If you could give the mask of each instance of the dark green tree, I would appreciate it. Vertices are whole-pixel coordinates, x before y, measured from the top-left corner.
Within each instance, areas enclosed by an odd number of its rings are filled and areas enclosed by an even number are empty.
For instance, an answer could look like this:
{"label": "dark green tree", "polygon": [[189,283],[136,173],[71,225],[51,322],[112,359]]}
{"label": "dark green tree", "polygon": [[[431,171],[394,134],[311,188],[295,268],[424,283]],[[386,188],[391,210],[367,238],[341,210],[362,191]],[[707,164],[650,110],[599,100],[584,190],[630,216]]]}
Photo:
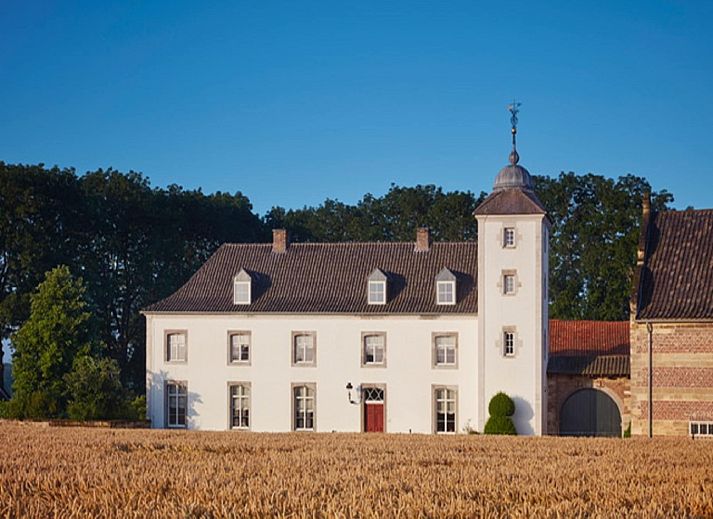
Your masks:
{"label": "dark green tree", "polygon": [[[550,316],[556,318],[571,319],[619,320],[628,318],[628,305],[631,289],[631,278],[635,262],[642,210],[643,193],[651,191],[651,186],[644,178],[631,175],[622,176],[615,180],[594,174],[580,175],[571,172],[560,174],[559,178],[535,177],[536,190],[553,222],[550,243]],[[652,209],[665,211],[674,196],[663,190],[652,194]]]}
{"label": "dark green tree", "polygon": [[132,412],[128,400],[128,396],[121,383],[119,366],[115,360],[87,355],[79,355],[74,359],[72,371],[65,376],[68,397],[67,414],[70,419],[77,420],[90,420],[127,418]]}
{"label": "dark green tree", "polygon": [[67,386],[65,377],[72,369],[76,355],[91,354],[93,347],[93,338],[90,322],[90,314],[85,297],[85,287],[80,279],[75,279],[65,265],[49,271],[45,279],[31,296],[31,310],[29,318],[11,338],[15,351],[13,358],[13,395],[10,407],[14,415],[21,418],[48,418],[62,416],[66,408],[67,398]]}

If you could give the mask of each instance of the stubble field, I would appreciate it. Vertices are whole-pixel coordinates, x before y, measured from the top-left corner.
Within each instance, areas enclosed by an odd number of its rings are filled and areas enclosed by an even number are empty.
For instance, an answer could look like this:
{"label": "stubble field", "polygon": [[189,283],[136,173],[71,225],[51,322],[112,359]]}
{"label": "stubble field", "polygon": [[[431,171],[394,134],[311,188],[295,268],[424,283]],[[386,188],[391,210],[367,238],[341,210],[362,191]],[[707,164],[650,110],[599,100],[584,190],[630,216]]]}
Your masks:
{"label": "stubble field", "polygon": [[201,433],[148,430],[105,430],[78,428],[49,428],[17,423],[0,423],[0,517],[477,517],[713,517],[713,441],[678,439],[626,439],[505,438],[476,436],[439,437],[410,435]]}

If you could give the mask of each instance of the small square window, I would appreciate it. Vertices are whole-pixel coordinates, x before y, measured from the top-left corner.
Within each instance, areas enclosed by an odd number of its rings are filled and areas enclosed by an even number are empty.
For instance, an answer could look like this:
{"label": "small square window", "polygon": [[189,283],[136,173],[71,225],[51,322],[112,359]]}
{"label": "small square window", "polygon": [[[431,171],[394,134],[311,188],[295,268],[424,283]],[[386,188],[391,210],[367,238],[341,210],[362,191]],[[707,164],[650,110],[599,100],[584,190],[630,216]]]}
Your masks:
{"label": "small square window", "polygon": [[230,363],[250,363],[250,357],[251,337],[249,333],[244,332],[230,333]]}
{"label": "small square window", "polygon": [[690,426],[690,434],[693,435],[697,435],[699,432],[699,424],[697,423],[691,423]]}
{"label": "small square window", "polygon": [[172,332],[166,334],[166,360],[169,362],[185,362],[187,357],[186,332]]}
{"label": "small square window", "polygon": [[515,294],[516,279],[514,274],[503,274],[503,294],[510,295]]}
{"label": "small square window", "polygon": [[510,331],[505,331],[503,334],[503,345],[504,347],[503,352],[505,356],[510,357],[514,356],[515,352],[515,336],[514,332]]}
{"label": "small square window", "polygon": [[456,335],[438,335],[434,337],[435,359],[434,365],[439,367],[444,366],[457,366],[457,356]]}
{"label": "small square window", "polygon": [[368,304],[386,304],[386,282],[382,281],[369,281],[368,286]]}
{"label": "small square window", "polygon": [[385,336],[382,334],[371,334],[363,336],[363,365],[383,365],[385,362]]}
{"label": "small square window", "polygon": [[437,304],[442,305],[446,305],[455,304],[455,282],[451,281],[437,281]]}
{"label": "small square window", "polygon": [[315,337],[313,333],[297,333],[293,335],[293,365],[315,365],[316,354],[315,353]]}
{"label": "small square window", "polygon": [[506,227],[503,231],[503,247],[510,248],[515,247],[515,229],[511,227]]}

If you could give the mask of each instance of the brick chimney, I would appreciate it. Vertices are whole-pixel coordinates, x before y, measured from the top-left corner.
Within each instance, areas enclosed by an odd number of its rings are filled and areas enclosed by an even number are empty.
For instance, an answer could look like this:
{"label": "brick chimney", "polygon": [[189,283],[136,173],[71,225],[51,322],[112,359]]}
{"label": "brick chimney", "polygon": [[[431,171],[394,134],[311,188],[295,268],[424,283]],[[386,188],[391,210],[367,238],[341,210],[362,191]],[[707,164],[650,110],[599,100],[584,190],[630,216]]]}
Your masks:
{"label": "brick chimney", "polygon": [[272,253],[285,253],[288,247],[288,234],[286,229],[273,229],[273,238]]}
{"label": "brick chimney", "polygon": [[651,197],[650,192],[647,191],[643,193],[642,206],[642,220],[640,232],[640,236],[637,248],[637,266],[642,266],[644,262],[646,240],[648,233],[648,228],[651,210]]}
{"label": "brick chimney", "polygon": [[415,252],[425,252],[429,250],[431,241],[430,236],[430,230],[426,227],[422,227],[417,229],[416,241]]}

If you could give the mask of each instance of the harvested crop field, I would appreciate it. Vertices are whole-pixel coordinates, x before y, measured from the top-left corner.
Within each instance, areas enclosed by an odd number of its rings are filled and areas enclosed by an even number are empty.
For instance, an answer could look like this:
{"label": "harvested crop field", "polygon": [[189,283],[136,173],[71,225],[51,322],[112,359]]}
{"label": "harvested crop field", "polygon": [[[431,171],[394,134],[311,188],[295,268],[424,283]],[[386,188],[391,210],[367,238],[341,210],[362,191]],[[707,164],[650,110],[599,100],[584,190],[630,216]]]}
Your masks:
{"label": "harvested crop field", "polygon": [[0,423],[0,517],[259,517],[268,516],[291,517],[570,517],[574,516],[713,517],[713,441],[685,439],[588,439],[397,435],[213,433],[40,427],[26,424]]}

